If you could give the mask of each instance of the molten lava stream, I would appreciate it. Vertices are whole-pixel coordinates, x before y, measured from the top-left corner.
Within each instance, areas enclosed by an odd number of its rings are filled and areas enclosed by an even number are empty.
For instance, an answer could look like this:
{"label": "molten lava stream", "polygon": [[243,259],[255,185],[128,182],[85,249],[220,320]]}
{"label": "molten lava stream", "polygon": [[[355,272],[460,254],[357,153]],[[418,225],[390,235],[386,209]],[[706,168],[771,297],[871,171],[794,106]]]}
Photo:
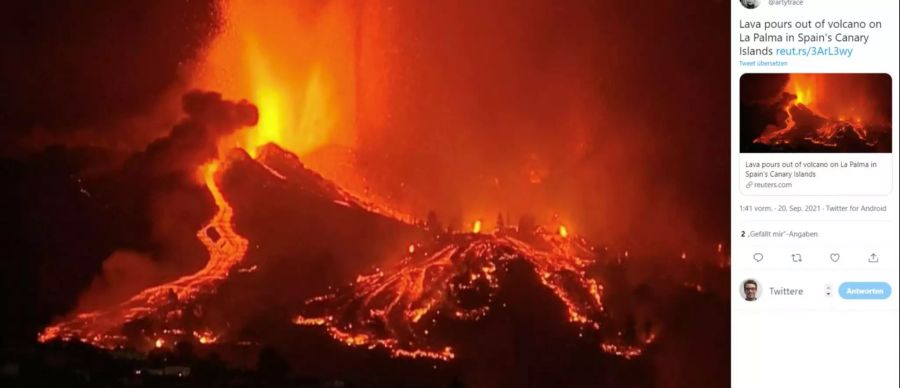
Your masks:
{"label": "molten lava stream", "polygon": [[[218,211],[208,224],[199,230],[197,236],[209,252],[209,260],[207,264],[201,271],[181,279],[185,279],[194,283],[212,280],[224,279],[228,274],[229,270],[243,259],[248,247],[248,240],[236,233],[233,227],[233,209],[224,197],[215,180],[215,175],[220,165],[219,161],[214,161],[204,167],[204,176],[205,182],[216,204]],[[218,233],[219,238],[214,241],[207,231],[211,228]]]}
{"label": "molten lava stream", "polygon": [[[217,207],[217,212],[209,222],[197,232],[197,236],[209,253],[209,259],[205,267],[193,274],[185,276],[168,283],[146,289],[119,305],[103,310],[79,314],[48,327],[38,337],[39,341],[44,342],[56,338],[67,340],[77,337],[101,347],[112,347],[129,340],[116,331],[121,329],[123,324],[146,317],[152,314],[167,311],[180,311],[186,304],[195,300],[200,294],[211,291],[218,282],[226,278],[230,270],[243,259],[248,247],[248,240],[236,233],[233,227],[233,210],[218,187],[215,177],[220,165],[220,161],[214,161],[202,166],[202,170],[205,183]],[[206,334],[206,342],[215,337]],[[163,319],[167,318],[169,314],[163,314]],[[212,230],[218,237],[212,237]],[[150,335],[160,333],[144,333]],[[178,330],[170,331],[177,334]]]}
{"label": "molten lava stream", "polygon": [[536,232],[532,235],[511,232],[483,234],[475,223],[472,233],[449,233],[432,240],[414,244],[393,268],[358,277],[354,282],[331,293],[309,299],[293,323],[300,325],[324,327],[327,334],[337,341],[348,346],[386,349],[392,357],[421,358],[449,361],[456,358],[456,349],[450,346],[438,331],[438,320],[479,321],[493,310],[505,308],[495,300],[508,274],[510,262],[519,261],[526,263],[543,286],[550,290],[566,309],[568,322],[583,330],[597,333],[603,337],[600,350],[628,359],[642,355],[644,348],[656,339],[653,333],[635,343],[625,339],[608,318],[603,302],[604,286],[593,275],[598,256],[587,242],[563,229],[556,233]]}

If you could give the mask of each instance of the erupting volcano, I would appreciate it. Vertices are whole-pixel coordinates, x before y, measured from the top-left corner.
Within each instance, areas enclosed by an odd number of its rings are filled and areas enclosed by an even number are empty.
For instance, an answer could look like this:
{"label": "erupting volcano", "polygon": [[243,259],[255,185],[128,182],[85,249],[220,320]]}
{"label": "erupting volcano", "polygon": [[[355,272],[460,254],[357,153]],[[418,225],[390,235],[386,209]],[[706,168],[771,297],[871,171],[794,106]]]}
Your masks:
{"label": "erupting volcano", "polygon": [[[418,234],[428,238],[408,246],[406,255],[396,262],[387,261],[390,270],[360,276],[350,285],[307,301],[294,321],[297,325],[322,325],[337,342],[353,346],[387,349],[393,357],[428,358],[449,361],[455,357],[453,346],[440,338],[444,321],[477,321],[497,309],[506,308],[506,302],[495,301],[514,263],[523,263],[566,309],[566,320],[583,331],[595,332],[601,340],[598,349],[627,359],[641,355],[643,348],[652,343],[657,335],[649,328],[636,332],[607,311],[604,305],[604,287],[599,280],[604,274],[597,248],[561,225],[549,232],[544,228],[526,223],[518,227],[500,226],[492,233],[482,233],[480,221],[476,221],[471,232],[446,231],[434,225],[411,225],[349,194],[303,167],[294,155],[274,145],[259,148],[259,157],[252,159],[240,149],[222,161],[216,160],[201,166],[200,173],[217,209],[213,218],[197,232],[197,237],[209,253],[208,262],[199,272],[142,291],[121,304],[95,311],[82,312],[46,328],[39,336],[39,341],[79,339],[101,347],[135,346],[139,348],[160,347],[186,340],[210,345],[229,333],[206,318],[207,305],[245,257],[250,241],[235,231],[234,210],[221,190],[218,180],[222,173],[248,174],[247,166],[258,166],[257,172],[282,185],[298,185],[301,190],[358,213],[386,218],[419,230]],[[238,270],[242,272],[255,272],[257,265]]]}
{"label": "erupting volcano", "polygon": [[[36,39],[64,40],[48,47],[79,47],[63,53],[64,76],[22,78],[12,95],[39,94],[12,107],[25,113],[10,125],[19,132],[0,144],[4,177],[14,187],[0,203],[20,212],[23,226],[1,235],[15,242],[8,251],[23,264],[10,270],[24,296],[8,293],[17,306],[36,307],[15,334],[39,349],[87,349],[101,355],[137,354],[152,363],[188,348],[197,350],[191,362],[215,364],[244,374],[278,353],[296,376],[359,382],[364,386],[445,386],[460,379],[467,386],[719,386],[728,380],[728,200],[728,165],[708,163],[709,150],[728,152],[727,111],[716,105],[727,99],[727,67],[678,59],[708,57],[711,46],[727,55],[728,44],[708,20],[728,21],[726,3],[714,13],[689,2],[656,13],[614,1],[477,2],[199,1],[108,4],[109,11],[81,21],[80,6],[56,10]],[[786,76],[750,100],[753,131],[746,143],[758,150],[883,150],[890,136],[889,119],[849,81],[836,88],[828,75]],[[649,51],[671,59],[674,69],[666,73],[630,60]],[[710,39],[694,48],[659,46],[657,37],[664,33],[676,40]],[[59,96],[42,97],[59,86]]]}
{"label": "erupting volcano", "polygon": [[388,270],[359,276],[354,283],[333,293],[309,299],[305,308],[309,312],[298,316],[294,321],[300,325],[323,325],[333,338],[348,345],[372,348],[381,347],[388,349],[393,356],[449,360],[456,356],[451,345],[440,344],[441,328],[439,320],[477,321],[495,309],[506,307],[494,300],[509,271],[511,262],[522,261],[533,270],[534,274],[566,307],[569,321],[585,330],[604,330],[608,338],[600,347],[605,351],[628,358],[640,355],[643,345],[653,342],[654,334],[648,333],[636,344],[623,344],[622,331],[608,328],[604,318],[603,287],[596,278],[599,270],[595,248],[579,237],[545,232],[541,229],[519,231],[515,228],[503,228],[492,234],[468,233],[439,234],[427,242],[410,245],[409,254]]}
{"label": "erupting volcano", "polygon": [[777,83],[782,75],[749,74],[742,77],[742,97],[742,152],[890,152],[891,145],[890,78],[883,74],[789,74],[783,89],[776,95],[758,103],[762,109],[752,109],[750,104],[754,98],[753,93],[766,83]]}

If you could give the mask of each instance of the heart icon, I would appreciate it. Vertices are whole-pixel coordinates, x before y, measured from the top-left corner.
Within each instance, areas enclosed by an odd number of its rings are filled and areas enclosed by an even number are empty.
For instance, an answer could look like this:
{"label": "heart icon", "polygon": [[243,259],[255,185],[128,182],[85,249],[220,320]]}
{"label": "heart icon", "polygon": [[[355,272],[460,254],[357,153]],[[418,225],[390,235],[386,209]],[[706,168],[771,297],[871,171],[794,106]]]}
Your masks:
{"label": "heart icon", "polygon": [[830,256],[831,261],[836,262],[840,259],[840,254],[838,253],[831,253]]}
{"label": "heart icon", "polygon": [[753,259],[757,262],[758,262],[762,261],[764,256],[763,255],[762,253],[756,253],[753,255]]}

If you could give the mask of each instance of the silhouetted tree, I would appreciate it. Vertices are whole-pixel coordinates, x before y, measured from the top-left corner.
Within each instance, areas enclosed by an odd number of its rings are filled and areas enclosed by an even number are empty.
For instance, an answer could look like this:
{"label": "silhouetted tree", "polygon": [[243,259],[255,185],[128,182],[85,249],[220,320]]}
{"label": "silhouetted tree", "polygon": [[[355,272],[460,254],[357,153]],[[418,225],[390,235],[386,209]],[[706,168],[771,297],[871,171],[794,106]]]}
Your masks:
{"label": "silhouetted tree", "polygon": [[518,230],[521,233],[532,233],[536,230],[537,226],[534,216],[528,215],[524,215],[519,219]]}
{"label": "silhouetted tree", "polygon": [[451,381],[448,387],[449,388],[465,388],[465,384],[457,377],[454,377]]}
{"label": "silhouetted tree", "polygon": [[462,222],[460,218],[461,217],[453,217],[448,223],[448,225],[447,230],[453,232],[460,231],[464,230]]}
{"label": "silhouetted tree", "polygon": [[191,363],[194,359],[194,348],[192,343],[188,341],[180,341],[175,344],[174,350],[174,356],[178,361],[186,363]]}
{"label": "silhouetted tree", "polygon": [[429,211],[427,215],[425,228],[428,230],[435,233],[438,233],[442,231],[442,227],[436,213],[433,211]]}

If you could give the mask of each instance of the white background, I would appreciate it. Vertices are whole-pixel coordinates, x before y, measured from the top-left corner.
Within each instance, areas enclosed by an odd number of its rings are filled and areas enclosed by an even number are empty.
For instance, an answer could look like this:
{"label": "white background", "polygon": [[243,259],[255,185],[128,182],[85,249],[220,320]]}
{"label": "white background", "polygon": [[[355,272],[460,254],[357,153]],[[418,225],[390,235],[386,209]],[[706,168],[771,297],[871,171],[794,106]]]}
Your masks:
{"label": "white background", "polygon": [[[732,116],[732,386],[753,388],[802,387],[900,387],[898,379],[900,312],[898,308],[898,188],[898,66],[898,15],[900,4],[897,0],[805,0],[803,6],[773,6],[766,0],[755,10],[746,10],[735,0],[732,5],[731,103]],[[755,190],[743,190],[741,159],[784,160],[798,154],[739,154],[739,78],[742,73],[889,73],[892,78],[892,151],[888,166],[869,176],[831,176],[829,181],[820,181],[793,191],[793,195]],[[880,20],[884,25],[882,31],[864,30],[871,35],[868,45],[824,43],[816,45],[854,47],[852,58],[824,57],[740,57],[738,35],[750,31],[737,29],[739,20],[822,20]],[[774,213],[760,214],[741,212],[740,205],[819,204],[855,204],[888,205],[888,212],[876,214],[794,214]],[[889,283],[894,291],[888,300],[843,300],[836,293],[839,285],[847,281],[876,281]],[[821,236],[816,239],[748,239],[739,237],[740,230],[785,230],[816,230]],[[757,278],[761,284],[759,301],[747,302],[740,298],[739,286],[746,278]],[[803,288],[806,295],[799,297],[774,297],[765,292],[767,287]],[[787,60],[787,67],[742,67],[738,60]],[[825,160],[850,160],[852,156],[835,154],[819,155]],[[803,263],[792,263],[790,253],[803,253]],[[871,252],[878,252],[879,263],[869,263],[866,259]],[[788,47],[802,44],[764,43],[758,46]],[[832,284],[836,294],[829,298],[824,292],[827,284]],[[753,261],[753,253],[765,252],[765,260]],[[828,258],[836,251],[842,256],[837,263]],[[886,155],[869,155],[884,160]]]}

